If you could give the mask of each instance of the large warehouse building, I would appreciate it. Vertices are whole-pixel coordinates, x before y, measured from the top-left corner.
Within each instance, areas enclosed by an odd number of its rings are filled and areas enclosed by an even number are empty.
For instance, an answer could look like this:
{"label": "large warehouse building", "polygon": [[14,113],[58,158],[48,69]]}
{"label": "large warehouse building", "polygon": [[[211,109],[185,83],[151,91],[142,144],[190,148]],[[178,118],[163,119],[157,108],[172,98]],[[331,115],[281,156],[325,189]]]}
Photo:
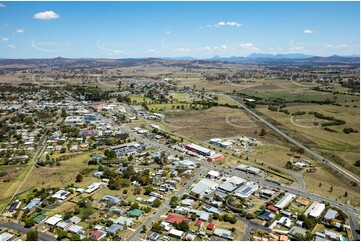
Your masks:
{"label": "large warehouse building", "polygon": [[199,146],[195,144],[189,144],[185,146],[186,149],[191,151],[194,152],[195,152],[204,156],[211,156],[215,154],[215,151]]}

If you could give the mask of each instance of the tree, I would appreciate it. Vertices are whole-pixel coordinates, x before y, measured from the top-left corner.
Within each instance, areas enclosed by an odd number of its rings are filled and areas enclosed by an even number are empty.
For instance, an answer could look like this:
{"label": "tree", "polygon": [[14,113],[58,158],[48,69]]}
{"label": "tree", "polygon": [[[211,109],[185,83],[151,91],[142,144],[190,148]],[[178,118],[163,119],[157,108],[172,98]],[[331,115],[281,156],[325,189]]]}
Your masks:
{"label": "tree", "polygon": [[32,230],[31,230],[27,233],[27,237],[26,240],[29,241],[38,241],[38,231]]}
{"label": "tree", "polygon": [[305,240],[304,236],[300,233],[295,233],[294,238],[296,241],[305,241]]}
{"label": "tree", "polygon": [[347,197],[348,195],[347,190],[344,195],[344,197]]}
{"label": "tree", "polygon": [[302,148],[298,148],[297,151],[297,153],[301,155],[304,154],[305,150]]}
{"label": "tree", "polygon": [[183,222],[177,223],[174,224],[176,229],[186,232],[189,230],[189,224],[185,221],[181,221]]}
{"label": "tree", "polygon": [[321,181],[319,184],[319,187],[323,186],[322,185]]}
{"label": "tree", "polygon": [[153,187],[149,185],[150,186],[147,186],[144,190],[144,195],[148,195],[155,190],[154,189]]}
{"label": "tree", "polygon": [[178,205],[178,197],[174,196],[170,199],[172,200],[170,202],[171,208],[176,208]]}
{"label": "tree", "polygon": [[333,192],[333,186],[331,186],[329,192]]}
{"label": "tree", "polygon": [[161,200],[158,198],[156,198],[153,203],[152,206],[156,208],[160,207],[161,203]]}
{"label": "tree", "polygon": [[60,240],[67,237],[67,232],[63,230],[59,230],[58,233],[58,239],[60,239]]}
{"label": "tree", "polygon": [[266,134],[266,133],[265,129],[261,129],[260,136],[265,136]]}
{"label": "tree", "polygon": [[82,182],[83,178],[84,177],[80,174],[79,173],[76,177],[76,182]]}
{"label": "tree", "polygon": [[27,218],[25,221],[25,226],[26,228],[30,228],[30,227],[34,226],[35,223],[33,219],[31,218]]}
{"label": "tree", "polygon": [[80,240],[80,235],[76,234],[73,234],[70,238],[71,241],[80,241],[81,239]]}
{"label": "tree", "polygon": [[65,211],[64,218],[62,219],[67,220],[73,216],[73,212],[71,211],[67,211],[66,213]]}
{"label": "tree", "polygon": [[354,163],[354,166],[359,167],[360,167],[360,160],[356,160]]}
{"label": "tree", "polygon": [[138,203],[136,202],[135,202],[131,205],[130,210],[139,209],[140,207]]}

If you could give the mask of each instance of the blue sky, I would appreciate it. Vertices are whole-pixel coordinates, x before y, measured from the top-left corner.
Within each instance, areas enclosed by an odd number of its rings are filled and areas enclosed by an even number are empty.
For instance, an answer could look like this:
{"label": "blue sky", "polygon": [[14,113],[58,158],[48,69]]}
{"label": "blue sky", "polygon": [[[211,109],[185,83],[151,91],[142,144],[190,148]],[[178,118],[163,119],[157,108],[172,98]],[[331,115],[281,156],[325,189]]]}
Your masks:
{"label": "blue sky", "polygon": [[0,2],[0,58],[49,58],[58,56],[75,58],[100,57],[109,58],[187,56],[206,58],[216,55],[223,56],[246,56],[252,53],[300,53],[325,56],[336,54],[341,55],[360,54],[360,2],[152,2],[13,2]]}

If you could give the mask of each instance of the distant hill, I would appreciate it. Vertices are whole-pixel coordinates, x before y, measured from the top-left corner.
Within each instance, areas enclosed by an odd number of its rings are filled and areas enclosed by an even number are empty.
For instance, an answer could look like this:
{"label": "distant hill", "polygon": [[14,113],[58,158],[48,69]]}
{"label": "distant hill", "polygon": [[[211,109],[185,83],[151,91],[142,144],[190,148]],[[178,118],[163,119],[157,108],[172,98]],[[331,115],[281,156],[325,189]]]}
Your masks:
{"label": "distant hill", "polygon": [[283,65],[288,64],[293,65],[328,64],[356,64],[360,63],[360,56],[342,56],[334,55],[327,57],[313,56],[309,56],[301,54],[280,54],[276,55],[268,54],[251,54],[250,56],[244,57],[238,57],[234,56],[230,57],[225,57],[215,56],[209,59],[197,59],[190,57],[178,57],[174,58],[170,57],[164,58],[132,58],[116,59],[94,58],[64,58],[60,57],[47,59],[0,59],[0,68],[13,68],[20,69],[33,68],[56,67],[90,68],[95,67],[128,67],[132,66],[153,67],[160,67],[164,66],[188,68],[200,66],[215,66],[220,67],[225,64],[229,63],[240,64],[255,64],[278,65]]}
{"label": "distant hill", "polygon": [[246,57],[249,58],[266,58],[283,59],[303,59],[313,57],[312,55],[298,54],[300,53],[290,54],[267,54],[253,53],[250,55]]}

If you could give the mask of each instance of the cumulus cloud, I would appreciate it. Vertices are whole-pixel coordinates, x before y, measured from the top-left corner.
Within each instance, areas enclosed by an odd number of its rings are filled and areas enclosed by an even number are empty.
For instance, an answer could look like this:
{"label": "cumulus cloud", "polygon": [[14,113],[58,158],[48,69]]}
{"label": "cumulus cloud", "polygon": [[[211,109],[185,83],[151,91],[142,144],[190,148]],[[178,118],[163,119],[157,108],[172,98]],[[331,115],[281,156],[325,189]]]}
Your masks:
{"label": "cumulus cloud", "polygon": [[0,8],[4,8],[6,6],[4,4],[0,3]]}
{"label": "cumulus cloud", "polygon": [[41,12],[37,13],[33,16],[35,19],[46,20],[56,19],[60,17],[61,16],[52,11],[43,11],[45,12]]}
{"label": "cumulus cloud", "polygon": [[312,34],[313,32],[313,31],[309,29],[305,29],[304,32],[306,34]]}
{"label": "cumulus cloud", "polygon": [[171,31],[166,31],[165,34],[169,35],[170,33],[171,35]]}
{"label": "cumulus cloud", "polygon": [[16,46],[11,44],[9,44],[8,47],[14,49],[16,48]]}
{"label": "cumulus cloud", "polygon": [[16,33],[24,33],[26,31],[22,28],[18,29],[17,28]]}
{"label": "cumulus cloud", "polygon": [[11,40],[8,38],[2,38],[2,41],[7,42]]}
{"label": "cumulus cloud", "polygon": [[323,47],[327,48],[338,49],[343,49],[348,47],[347,44],[335,44],[337,45],[332,44],[328,44]]}
{"label": "cumulus cloud", "polygon": [[227,22],[223,21],[221,21],[217,23],[212,25],[207,25],[207,27],[220,27],[227,26],[236,27],[240,27],[242,24],[238,22],[234,21]]}

